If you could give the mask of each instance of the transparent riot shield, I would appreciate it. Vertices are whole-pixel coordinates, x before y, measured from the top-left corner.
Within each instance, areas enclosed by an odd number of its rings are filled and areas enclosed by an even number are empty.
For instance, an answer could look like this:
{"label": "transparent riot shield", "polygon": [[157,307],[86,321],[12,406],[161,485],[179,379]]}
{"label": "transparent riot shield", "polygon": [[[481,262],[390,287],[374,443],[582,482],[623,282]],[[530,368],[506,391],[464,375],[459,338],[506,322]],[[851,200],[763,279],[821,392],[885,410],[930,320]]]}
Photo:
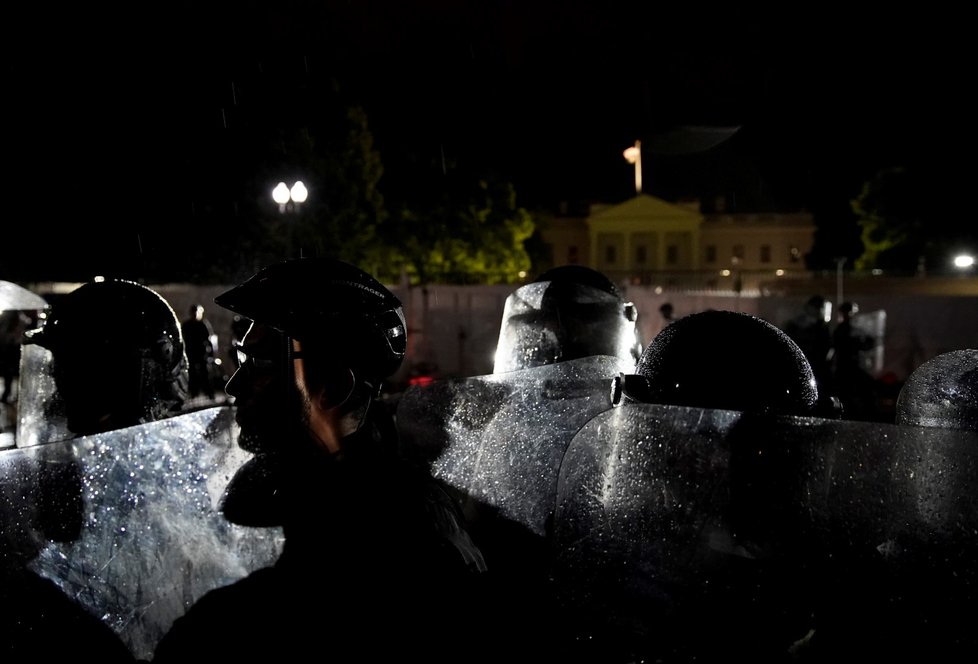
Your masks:
{"label": "transparent riot shield", "polygon": [[64,411],[52,374],[53,356],[50,350],[35,344],[23,344],[21,352],[20,378],[21,386],[16,433],[16,447],[26,447],[73,438],[75,435],[67,429]]}
{"label": "transparent riot shield", "polygon": [[630,366],[626,369],[630,372],[642,351],[636,332],[636,312],[633,304],[623,302],[621,296],[584,283],[562,280],[529,283],[512,292],[505,302],[495,358],[493,374],[552,364],[587,357],[606,355],[622,358]]}
{"label": "transparent riot shield", "polygon": [[220,501],[226,484],[249,455],[236,446],[236,428],[230,407],[216,407],[147,424],[87,437],[0,451],[0,495],[6,570],[19,564],[48,579],[109,626],[128,645],[135,657],[150,660],[155,645],[176,618],[207,591],[234,581],[275,561],[284,541],[278,528],[245,528],[228,523],[220,512]]}
{"label": "transparent riot shield", "polygon": [[4,398],[0,403],[0,450],[15,446],[19,396],[24,391],[20,375],[20,358],[25,334],[38,326],[41,314],[47,306],[42,298],[30,291],[10,282],[0,281],[0,362],[3,366],[3,374],[0,378]]}
{"label": "transparent riot shield", "polygon": [[884,367],[884,350],[886,319],[886,310],[881,310],[866,312],[859,312],[852,317],[851,323],[855,332],[871,341],[865,349],[859,351],[859,366],[871,376],[878,377]]}
{"label": "transparent riot shield", "polygon": [[624,371],[632,371],[627,361],[609,356],[596,356],[499,374],[443,381],[409,389],[398,404],[397,419],[407,455],[426,460],[437,478],[537,535],[544,536],[553,508],[558,470],[569,440],[588,419],[611,407],[614,378]]}
{"label": "transparent riot shield", "polygon": [[742,656],[772,661],[801,656],[807,661],[837,661],[845,657],[947,656],[959,658],[974,651],[973,624],[978,607],[978,434],[966,431],[796,417],[761,417],[735,412],[627,402],[590,420],[571,441],[560,470],[554,520],[554,585],[579,638],[597,650],[616,651],[629,660],[705,661]]}

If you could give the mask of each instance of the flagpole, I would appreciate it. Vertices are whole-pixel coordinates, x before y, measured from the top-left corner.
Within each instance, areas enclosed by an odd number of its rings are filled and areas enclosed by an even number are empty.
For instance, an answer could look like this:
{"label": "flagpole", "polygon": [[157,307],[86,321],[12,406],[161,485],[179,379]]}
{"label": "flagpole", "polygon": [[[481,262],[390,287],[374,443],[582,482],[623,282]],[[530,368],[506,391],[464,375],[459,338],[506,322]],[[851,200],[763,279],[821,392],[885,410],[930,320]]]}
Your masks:
{"label": "flagpole", "polygon": [[641,141],[636,139],[634,146],[628,148],[622,153],[627,161],[635,166],[635,182],[636,194],[641,194],[642,188],[641,146]]}

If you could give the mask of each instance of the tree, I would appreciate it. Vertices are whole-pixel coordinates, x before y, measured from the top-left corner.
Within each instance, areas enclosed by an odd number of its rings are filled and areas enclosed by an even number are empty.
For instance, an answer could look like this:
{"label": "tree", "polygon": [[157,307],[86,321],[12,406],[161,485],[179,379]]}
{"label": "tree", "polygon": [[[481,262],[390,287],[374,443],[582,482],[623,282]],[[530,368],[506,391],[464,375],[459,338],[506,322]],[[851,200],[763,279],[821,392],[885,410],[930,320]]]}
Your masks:
{"label": "tree", "polygon": [[[379,184],[384,171],[363,107],[343,97],[334,79],[305,71],[287,92],[263,89],[272,82],[261,77],[242,83],[243,96],[253,99],[252,105],[237,109],[225,144],[218,150],[220,162],[208,170],[225,174],[235,204],[209,216],[203,224],[217,240],[195,245],[202,252],[210,252],[209,258],[192,260],[191,266],[207,265],[226,280],[236,280],[269,263],[301,255],[330,255],[359,265],[376,242],[376,228],[387,216]],[[309,191],[307,201],[280,209],[270,196],[278,181],[290,186],[301,179]]]}
{"label": "tree", "polygon": [[922,233],[922,220],[916,193],[916,182],[904,168],[889,168],[880,171],[864,185],[860,194],[852,203],[852,208],[858,219],[864,251],[855,264],[857,269],[883,268],[913,270],[927,240]]}
{"label": "tree", "polygon": [[863,254],[856,260],[856,268],[863,270],[877,268],[907,272],[925,269],[946,269],[952,253],[958,248],[972,244],[977,238],[975,230],[961,224],[960,213],[946,203],[954,200],[955,189],[951,179],[941,174],[940,169],[933,168],[926,171],[899,167],[881,170],[865,184],[860,194],[851,204],[862,230]]}
{"label": "tree", "polygon": [[457,283],[512,283],[520,280],[531,267],[530,258],[523,243],[534,233],[535,225],[530,214],[518,204],[512,183],[489,177],[476,178],[453,170],[445,173],[435,187],[420,184],[409,193],[409,198],[398,205],[379,232],[380,243],[371,262],[378,274],[387,279],[400,277],[391,270],[402,268],[412,283],[452,282]]}
{"label": "tree", "polygon": [[[280,142],[282,148],[280,173],[294,173],[296,178],[303,177],[310,190],[309,201],[295,207],[293,213],[282,214],[277,210],[265,209],[269,241],[283,237],[289,238],[289,254],[330,255],[354,263],[361,263],[366,259],[377,239],[376,228],[387,217],[379,184],[383,171],[380,154],[374,147],[365,112],[358,105],[344,108],[343,117],[335,117],[332,124],[316,129],[303,128]],[[277,177],[269,173],[268,184]]]}

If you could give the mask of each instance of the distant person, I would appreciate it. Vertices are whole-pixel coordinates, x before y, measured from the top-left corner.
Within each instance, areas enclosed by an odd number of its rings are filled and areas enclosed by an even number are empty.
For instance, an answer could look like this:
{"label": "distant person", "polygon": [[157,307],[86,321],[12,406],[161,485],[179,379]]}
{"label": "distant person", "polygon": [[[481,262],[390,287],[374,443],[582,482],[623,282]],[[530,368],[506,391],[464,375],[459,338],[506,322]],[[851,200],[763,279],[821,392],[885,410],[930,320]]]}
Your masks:
{"label": "distant person", "polygon": [[44,325],[26,336],[25,343],[38,345],[50,350],[53,359],[52,372],[57,393],[50,406],[65,416],[67,429],[76,435],[89,435],[158,420],[179,413],[187,396],[188,369],[179,320],[166,300],[154,290],[134,282],[120,279],[89,281],[55,302]]}
{"label": "distant person", "polygon": [[398,454],[398,437],[391,414],[377,401],[384,381],[399,369],[406,353],[406,326],[400,301],[379,282],[353,265],[329,259],[300,258],[273,265],[216,298],[217,304],[254,321],[240,346],[241,364],[225,388],[235,400],[240,447],[256,456],[230,480],[222,508],[227,520],[243,525],[283,526],[285,547],[275,565],[205,595],[175,622],[156,650],[153,663],[216,660],[247,661],[300,661],[317,654],[332,661],[472,661],[484,644],[472,638],[484,630],[487,642],[497,637],[478,617],[483,604],[469,594],[483,569],[482,556],[466,534],[458,507],[425,469],[406,463]]}
{"label": "distant person", "polygon": [[669,302],[664,302],[659,308],[663,326],[668,325],[675,321],[674,314],[674,306]]}
{"label": "distant person", "polygon": [[217,337],[210,322],[205,315],[205,307],[201,304],[195,303],[190,306],[187,318],[183,320],[181,325],[189,367],[189,381],[188,396],[193,399],[203,395],[210,401],[214,401],[215,393],[213,381],[214,364],[217,357]]}
{"label": "distant person", "polygon": [[813,295],[807,299],[801,312],[787,321],[783,327],[784,332],[799,346],[811,365],[819,390],[820,396],[826,396],[833,391],[830,358],[832,347],[832,333],[825,317],[825,299],[820,295]]}
{"label": "distant person", "polygon": [[875,380],[863,366],[862,355],[874,347],[875,339],[859,330],[853,323],[853,317],[859,312],[858,303],[847,301],[839,305],[837,315],[837,323],[832,335],[832,365],[834,384],[842,406],[844,419],[857,420],[874,420],[876,415],[875,401],[876,391]]}

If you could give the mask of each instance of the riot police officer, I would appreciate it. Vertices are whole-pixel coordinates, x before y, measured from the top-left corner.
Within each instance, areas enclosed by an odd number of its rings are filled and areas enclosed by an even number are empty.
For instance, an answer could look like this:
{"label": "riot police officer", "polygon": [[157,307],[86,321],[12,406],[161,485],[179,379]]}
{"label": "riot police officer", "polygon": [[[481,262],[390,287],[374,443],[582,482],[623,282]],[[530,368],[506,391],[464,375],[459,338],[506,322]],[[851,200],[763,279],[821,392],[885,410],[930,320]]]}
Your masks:
{"label": "riot police officer", "polygon": [[[466,534],[455,502],[429,475],[397,456],[397,435],[390,412],[378,401],[383,381],[398,370],[406,353],[406,328],[400,300],[371,276],[351,264],[327,258],[300,258],[272,265],[215,299],[215,303],[253,321],[239,349],[240,365],[225,389],[234,399],[240,446],[256,455],[231,479],[222,506],[228,520],[245,525],[282,525],[285,536],[284,551],[274,566],[202,597],[160,642],[153,660],[161,662],[214,657],[300,659],[330,646],[332,659],[360,661],[419,655],[430,661],[458,656],[460,630],[458,604],[481,570],[481,556]],[[443,611],[418,610],[422,601]]]}
{"label": "riot police officer", "polygon": [[619,289],[602,273],[582,265],[563,265],[544,272],[534,281],[519,288],[508,297],[505,304],[495,360],[494,374],[598,355],[619,357],[631,368],[638,359],[642,348],[636,327],[637,311],[633,303],[625,302]]}
{"label": "riot police officer", "polygon": [[96,279],[79,287],[53,303],[51,313],[42,327],[27,334],[25,342],[49,349],[53,359],[51,369],[57,393],[45,405],[43,417],[63,415],[69,432],[79,435],[89,435],[158,420],[179,413],[187,397],[188,365],[179,320],[168,302],[152,288],[124,279]]}

